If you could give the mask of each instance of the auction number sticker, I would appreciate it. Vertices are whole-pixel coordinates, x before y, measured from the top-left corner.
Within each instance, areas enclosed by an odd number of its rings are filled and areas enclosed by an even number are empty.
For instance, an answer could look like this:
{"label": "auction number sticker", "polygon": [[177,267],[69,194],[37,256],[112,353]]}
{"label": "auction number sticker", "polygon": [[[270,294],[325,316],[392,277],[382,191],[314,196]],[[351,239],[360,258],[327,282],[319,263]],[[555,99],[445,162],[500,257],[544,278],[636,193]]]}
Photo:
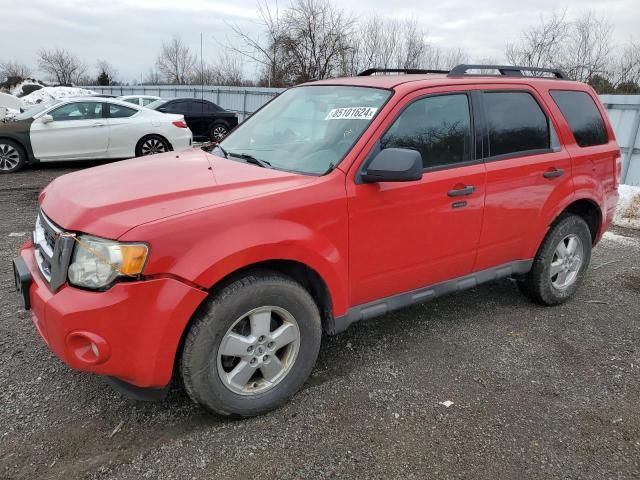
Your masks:
{"label": "auction number sticker", "polygon": [[335,108],[329,111],[324,120],[336,120],[340,119],[355,120],[353,119],[362,120],[368,120],[372,119],[376,112],[378,108],[370,107],[348,107],[344,108]]}

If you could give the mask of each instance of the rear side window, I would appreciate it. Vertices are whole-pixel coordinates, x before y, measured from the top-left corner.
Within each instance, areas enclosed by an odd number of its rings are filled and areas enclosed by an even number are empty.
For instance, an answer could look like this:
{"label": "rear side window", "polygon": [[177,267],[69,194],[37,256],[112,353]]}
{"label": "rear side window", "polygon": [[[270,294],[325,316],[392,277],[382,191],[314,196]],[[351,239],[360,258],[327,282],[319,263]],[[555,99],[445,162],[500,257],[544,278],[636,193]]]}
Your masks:
{"label": "rear side window", "polygon": [[381,148],[407,148],[419,151],[422,156],[424,168],[440,167],[472,160],[472,143],[471,122],[468,98],[466,94],[451,94],[453,95],[432,96],[419,99],[408,106],[399,116],[381,139]]}
{"label": "rear side window", "polygon": [[483,96],[489,140],[489,156],[493,157],[503,155],[508,155],[539,150],[551,150],[549,121],[537,102],[531,94],[524,92],[485,92]]}
{"label": "rear side window", "polygon": [[604,144],[608,143],[608,137],[603,119],[594,102],[591,96],[585,92],[575,91],[551,91],[550,94],[558,106],[569,125],[573,133],[577,144],[581,147],[585,147]]}
{"label": "rear side window", "polygon": [[109,104],[109,118],[124,118],[133,116],[137,111],[137,110],[122,106],[121,105]]}

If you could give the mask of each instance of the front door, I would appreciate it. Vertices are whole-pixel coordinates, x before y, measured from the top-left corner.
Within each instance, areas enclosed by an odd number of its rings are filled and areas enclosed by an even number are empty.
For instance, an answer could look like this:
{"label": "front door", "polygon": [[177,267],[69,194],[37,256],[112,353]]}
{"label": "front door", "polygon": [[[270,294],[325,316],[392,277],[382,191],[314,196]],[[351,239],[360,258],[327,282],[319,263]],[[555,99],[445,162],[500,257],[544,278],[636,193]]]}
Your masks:
{"label": "front door", "polygon": [[54,160],[102,158],[106,155],[109,142],[109,134],[107,122],[103,117],[102,102],[72,102],[59,107],[47,112],[54,120],[46,124],[41,116],[31,124],[31,140],[34,156],[41,161]]}
{"label": "front door", "polygon": [[476,153],[470,94],[464,92],[436,94],[431,88],[428,95],[418,92],[401,102],[389,116],[391,120],[378,130],[379,141],[364,162],[382,148],[413,148],[421,153],[424,165],[423,180],[404,183],[387,182],[367,184],[349,180],[347,185],[350,222],[350,248],[351,304],[356,305],[470,274],[474,265],[482,223],[485,188],[485,168],[481,160],[481,152]]}

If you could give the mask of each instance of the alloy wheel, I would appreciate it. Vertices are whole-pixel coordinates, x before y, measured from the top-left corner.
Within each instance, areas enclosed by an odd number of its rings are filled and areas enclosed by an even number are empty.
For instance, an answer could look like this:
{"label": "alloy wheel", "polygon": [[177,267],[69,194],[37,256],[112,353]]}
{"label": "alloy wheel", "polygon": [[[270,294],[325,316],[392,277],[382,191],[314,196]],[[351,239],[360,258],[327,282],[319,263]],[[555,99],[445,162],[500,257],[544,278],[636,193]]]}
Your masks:
{"label": "alloy wheel", "polygon": [[213,127],[213,134],[214,140],[220,140],[226,136],[228,132],[227,128],[221,125],[220,125]]}
{"label": "alloy wheel", "polygon": [[584,249],[582,242],[578,236],[574,234],[570,234],[563,238],[556,247],[552,260],[550,270],[550,274],[552,285],[557,289],[562,290],[567,288],[575,282],[584,260]]}
{"label": "alloy wheel", "polygon": [[16,168],[20,161],[20,154],[12,145],[4,144],[0,144],[0,170],[7,171],[12,170]]}
{"label": "alloy wheel", "polygon": [[160,140],[156,138],[150,138],[145,141],[142,146],[141,151],[143,156],[156,154],[163,153],[167,151],[166,145]]}
{"label": "alloy wheel", "polygon": [[233,392],[242,395],[254,395],[266,392],[283,380],[293,367],[300,347],[300,330],[294,317],[285,309],[273,306],[265,306],[254,309],[242,316],[229,328],[220,345],[217,357],[217,371],[224,385]]}

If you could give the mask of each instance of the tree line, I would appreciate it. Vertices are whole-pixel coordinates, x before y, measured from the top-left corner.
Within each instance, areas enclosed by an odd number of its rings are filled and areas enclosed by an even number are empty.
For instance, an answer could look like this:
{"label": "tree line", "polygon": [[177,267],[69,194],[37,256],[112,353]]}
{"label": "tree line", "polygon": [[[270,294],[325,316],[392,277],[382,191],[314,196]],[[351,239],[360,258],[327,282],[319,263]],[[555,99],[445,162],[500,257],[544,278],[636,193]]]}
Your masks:
{"label": "tree line", "polygon": [[[457,64],[470,62],[470,55],[458,48],[443,48],[430,42],[428,32],[412,19],[402,20],[377,16],[358,19],[330,0],[293,0],[284,10],[259,0],[257,20],[261,33],[255,37],[236,24],[229,24],[230,37],[220,43],[215,61],[203,61],[179,36],[163,42],[153,65],[141,78],[142,84],[190,84],[286,87],[306,81],[353,75],[370,67],[448,69]],[[586,12],[570,20],[565,9],[541,18],[524,31],[516,40],[505,45],[502,58],[476,59],[474,63],[509,64],[531,67],[560,68],[572,79],[589,83],[600,93],[640,93],[640,42],[629,41],[621,46],[613,43],[613,24],[591,12]],[[41,49],[38,53],[38,69],[58,84],[110,85],[119,83],[118,71],[106,60],[97,60],[91,76],[88,65],[66,48]],[[13,60],[0,63],[0,78],[27,77],[34,72],[26,65]],[[257,76],[251,79],[246,78],[246,60],[258,66]]]}

